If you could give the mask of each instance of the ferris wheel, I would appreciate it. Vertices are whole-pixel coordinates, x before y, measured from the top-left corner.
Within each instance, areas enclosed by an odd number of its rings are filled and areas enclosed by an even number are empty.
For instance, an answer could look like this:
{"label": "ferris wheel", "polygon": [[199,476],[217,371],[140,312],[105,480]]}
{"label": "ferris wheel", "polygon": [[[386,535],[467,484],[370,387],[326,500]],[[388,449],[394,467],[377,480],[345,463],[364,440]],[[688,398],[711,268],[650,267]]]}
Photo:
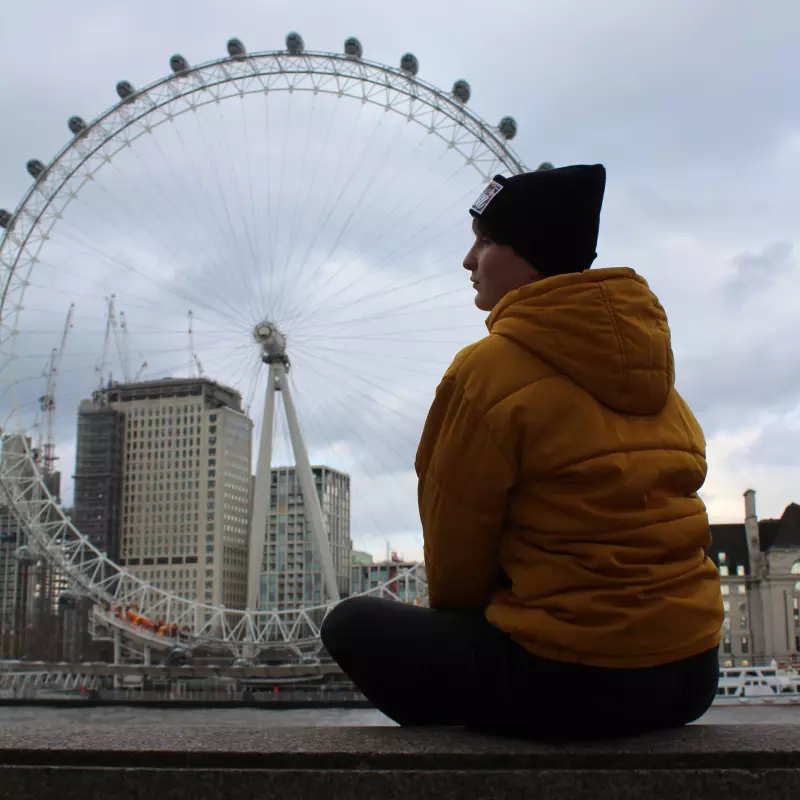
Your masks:
{"label": "ferris wheel", "polygon": [[[351,475],[354,541],[410,547],[419,542],[412,455],[434,388],[456,351],[486,333],[460,262],[470,237],[465,209],[495,172],[517,174],[525,168],[510,146],[518,127],[510,116],[491,126],[469,109],[470,84],[459,79],[447,93],[420,79],[418,58],[406,53],[397,68],[365,60],[359,40],[347,39],[343,53],[307,51],[300,35],[290,33],[282,50],[249,54],[239,39],[229,40],[227,57],[194,66],[181,55],[171,56],[171,73],[139,90],[126,80],[117,83],[118,102],[90,123],[76,115],[67,121],[71,139],[51,161],[28,160],[32,185],[14,212],[0,210],[0,423],[10,445],[4,448],[0,485],[34,548],[96,604],[96,615],[147,646],[201,645],[249,655],[280,644],[300,650],[316,646],[320,622],[337,597],[319,504],[310,501],[311,526],[327,580],[329,602],[318,606],[265,612],[252,601],[265,528],[271,466],[295,464],[305,496],[315,499],[309,464],[326,463]],[[48,459],[57,451],[67,472],[73,458],[77,404],[111,381],[154,380],[178,375],[210,378],[239,392],[260,444],[253,515],[256,544],[249,568],[247,609],[234,610],[166,592],[113,562],[71,523],[49,490],[33,444],[42,411],[49,413]],[[159,632],[134,626],[120,609],[165,622]],[[49,380],[43,394],[42,364]],[[391,594],[388,584],[372,590]]]}

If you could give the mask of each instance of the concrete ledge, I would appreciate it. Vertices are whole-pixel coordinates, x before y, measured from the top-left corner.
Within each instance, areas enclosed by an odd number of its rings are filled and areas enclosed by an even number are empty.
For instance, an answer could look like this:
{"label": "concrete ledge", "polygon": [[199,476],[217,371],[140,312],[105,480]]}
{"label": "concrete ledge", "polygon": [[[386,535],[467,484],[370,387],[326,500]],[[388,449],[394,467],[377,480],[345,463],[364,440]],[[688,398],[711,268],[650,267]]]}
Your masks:
{"label": "concrete ledge", "polygon": [[213,725],[182,728],[168,724],[125,726],[72,724],[35,730],[33,715],[30,723],[11,722],[0,729],[0,798],[143,798],[246,798],[269,797],[341,800],[409,796],[420,798],[514,798],[618,800],[677,798],[800,798],[800,728],[793,726],[695,726],[679,731],[630,741],[560,746],[492,739],[453,729],[345,728],[233,728]]}

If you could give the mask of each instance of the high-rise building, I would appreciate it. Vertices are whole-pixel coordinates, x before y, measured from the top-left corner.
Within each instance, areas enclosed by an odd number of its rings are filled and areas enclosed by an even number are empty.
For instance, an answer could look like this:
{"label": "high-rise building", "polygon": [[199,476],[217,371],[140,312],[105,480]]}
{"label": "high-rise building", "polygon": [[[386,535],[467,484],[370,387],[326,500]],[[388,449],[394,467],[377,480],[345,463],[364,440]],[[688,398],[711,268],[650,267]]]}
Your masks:
{"label": "high-rise building", "polygon": [[74,481],[74,502],[73,521],[78,530],[100,550],[116,561],[119,557],[124,437],[124,415],[116,409],[102,404],[102,394],[93,401],[84,399],[79,408],[77,430],[76,459]]}
{"label": "high-rise building", "polygon": [[[156,586],[189,599],[235,608],[244,607],[246,595],[252,423],[242,410],[239,393],[203,377],[114,384],[94,395],[94,411],[83,405],[83,436],[78,442],[76,461],[84,488],[75,494],[75,516],[78,529],[82,521],[97,522],[96,536],[118,552],[117,561],[123,568]],[[119,485],[118,497],[102,497],[104,487],[112,494]],[[109,432],[111,441],[99,442]]]}
{"label": "high-rise building", "polygon": [[[280,467],[272,470],[270,508],[267,525],[260,591],[259,608],[273,610],[285,610],[319,605],[327,602],[328,597],[321,563],[305,508],[299,479],[295,467]],[[312,469],[325,523],[339,592],[342,597],[350,595],[352,543],[350,537],[350,479],[347,474],[322,466],[316,466]]]}

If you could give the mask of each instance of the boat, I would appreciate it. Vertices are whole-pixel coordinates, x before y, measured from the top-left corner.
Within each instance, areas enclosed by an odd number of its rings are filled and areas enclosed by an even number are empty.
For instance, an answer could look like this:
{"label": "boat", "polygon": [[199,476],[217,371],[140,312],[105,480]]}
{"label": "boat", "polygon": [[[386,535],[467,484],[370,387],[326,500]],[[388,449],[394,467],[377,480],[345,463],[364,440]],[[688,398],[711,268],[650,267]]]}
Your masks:
{"label": "boat", "polygon": [[800,705],[800,670],[792,667],[773,666],[721,667],[719,685],[714,706],[745,705]]}

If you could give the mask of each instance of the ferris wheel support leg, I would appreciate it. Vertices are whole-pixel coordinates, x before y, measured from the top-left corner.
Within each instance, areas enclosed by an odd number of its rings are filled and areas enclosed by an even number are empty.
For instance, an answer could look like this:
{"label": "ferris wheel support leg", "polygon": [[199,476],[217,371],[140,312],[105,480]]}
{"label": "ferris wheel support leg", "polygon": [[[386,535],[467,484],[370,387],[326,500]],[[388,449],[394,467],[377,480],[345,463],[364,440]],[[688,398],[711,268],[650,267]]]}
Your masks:
{"label": "ferris wheel support leg", "polygon": [[277,364],[280,388],[282,392],[284,404],[295,461],[297,473],[302,490],[305,510],[311,522],[312,534],[316,542],[329,602],[339,602],[340,599],[331,551],[321,505],[304,440],[300,428],[296,411],[283,364]]}
{"label": "ferris wheel support leg", "polygon": [[143,653],[143,662],[144,666],[151,666],[151,648],[148,646],[144,646]]}
{"label": "ferris wheel support leg", "polygon": [[271,485],[271,470],[275,395],[277,379],[277,364],[270,364],[269,368],[261,431],[254,492],[249,547],[249,556],[247,594],[247,609],[254,611],[258,609],[260,589],[260,580],[263,560],[267,521],[269,516]]}

